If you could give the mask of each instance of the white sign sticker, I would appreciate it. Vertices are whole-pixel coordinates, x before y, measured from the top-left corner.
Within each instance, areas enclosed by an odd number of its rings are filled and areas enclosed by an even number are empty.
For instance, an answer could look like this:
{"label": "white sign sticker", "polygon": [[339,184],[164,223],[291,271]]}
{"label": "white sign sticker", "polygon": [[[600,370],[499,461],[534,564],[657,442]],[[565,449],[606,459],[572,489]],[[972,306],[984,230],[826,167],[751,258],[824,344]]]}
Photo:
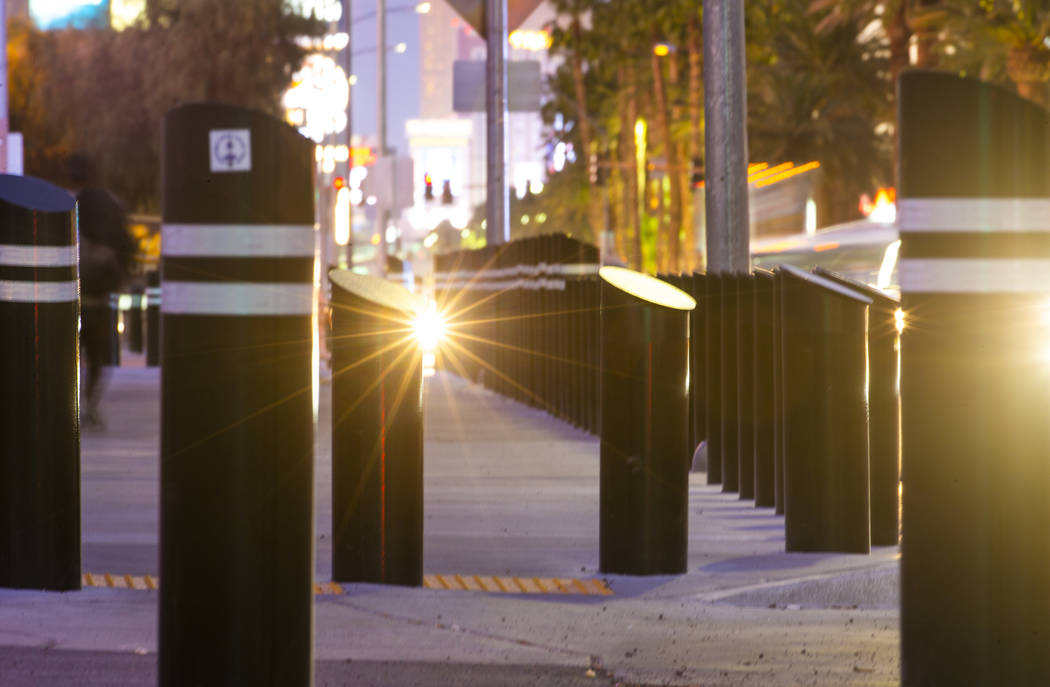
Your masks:
{"label": "white sign sticker", "polygon": [[251,170],[251,156],[250,129],[218,129],[209,131],[210,159],[210,171],[215,172],[245,172]]}

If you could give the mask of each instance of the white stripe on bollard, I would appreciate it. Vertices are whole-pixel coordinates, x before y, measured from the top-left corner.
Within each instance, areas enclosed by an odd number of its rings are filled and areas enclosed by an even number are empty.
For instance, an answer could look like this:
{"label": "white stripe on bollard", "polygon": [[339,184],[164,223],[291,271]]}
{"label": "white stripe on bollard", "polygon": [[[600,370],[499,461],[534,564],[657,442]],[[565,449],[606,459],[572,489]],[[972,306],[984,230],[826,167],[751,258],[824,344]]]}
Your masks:
{"label": "white stripe on bollard", "polygon": [[314,228],[308,225],[255,225],[235,224],[223,225],[201,224],[164,224],[162,228],[162,252],[165,257],[313,257],[315,247]]}
{"label": "white stripe on bollard", "polygon": [[1024,232],[1050,232],[1050,199],[1038,198],[905,198],[900,200],[898,208],[899,228],[902,233],[917,232],[982,232],[1001,231]]}
{"label": "white stripe on bollard", "polygon": [[76,302],[79,297],[79,282],[75,281],[37,282],[0,280],[0,301],[30,303],[47,303]]}
{"label": "white stripe on bollard", "polygon": [[899,279],[902,291],[906,293],[956,293],[961,294],[984,293],[1039,293],[1050,292],[1050,259],[1008,259],[986,258],[971,259],[947,258],[926,259],[902,259],[899,266]]}
{"label": "white stripe on bollard", "polygon": [[171,315],[218,315],[239,316],[312,315],[313,286],[307,283],[181,282],[165,281],[163,288],[162,312]]}
{"label": "white stripe on bollard", "polygon": [[55,267],[72,266],[77,264],[77,247],[69,245],[61,246],[35,246],[0,244],[0,265],[5,266],[36,267]]}

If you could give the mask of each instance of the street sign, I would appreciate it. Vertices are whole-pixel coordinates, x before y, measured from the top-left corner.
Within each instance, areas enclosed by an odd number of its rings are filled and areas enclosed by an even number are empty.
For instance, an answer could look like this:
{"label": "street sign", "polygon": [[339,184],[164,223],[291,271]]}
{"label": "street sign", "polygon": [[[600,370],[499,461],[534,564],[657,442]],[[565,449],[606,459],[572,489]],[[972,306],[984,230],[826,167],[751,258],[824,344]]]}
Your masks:
{"label": "street sign", "polygon": [[[541,102],[541,70],[539,61],[507,61],[507,90],[508,112],[539,112]],[[453,79],[453,111],[458,112],[486,112],[486,62],[481,60],[456,60],[454,64]]]}
{"label": "street sign", "polygon": [[[485,11],[485,0],[447,0],[448,4],[483,38],[487,38]],[[542,0],[507,0],[506,31],[510,33],[519,27],[539,5]]]}

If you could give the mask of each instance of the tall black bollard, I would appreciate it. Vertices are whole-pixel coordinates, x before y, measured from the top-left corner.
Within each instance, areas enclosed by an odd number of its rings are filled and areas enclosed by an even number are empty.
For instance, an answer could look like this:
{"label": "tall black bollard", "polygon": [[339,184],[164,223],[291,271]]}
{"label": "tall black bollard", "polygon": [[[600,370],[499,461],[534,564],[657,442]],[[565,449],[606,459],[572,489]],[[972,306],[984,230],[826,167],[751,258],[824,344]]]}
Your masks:
{"label": "tall black bollard", "polygon": [[723,480],[722,403],[721,397],[723,356],[722,335],[722,290],[725,279],[723,275],[708,273],[705,278],[705,296],[703,312],[699,315],[704,318],[705,346],[705,422],[707,437],[708,468],[707,484],[721,484]]}
{"label": "tall black bollard", "polygon": [[401,285],[344,270],[330,273],[333,286],[332,481],[333,580],[345,582],[362,582],[421,586],[423,575],[423,479],[422,371],[420,349],[412,324],[420,309],[420,301]]}
{"label": "tall black bollard", "polygon": [[1050,685],[1050,421],[1050,389],[1047,261],[1050,257],[1050,116],[1044,109],[999,87],[945,73],[911,72],[899,81],[901,285],[905,321],[901,351],[903,522],[901,572],[902,685],[963,685]]}
{"label": "tall black bollard", "polygon": [[688,475],[692,452],[688,444],[689,312],[696,307],[693,297],[660,280],[620,267],[601,268],[601,400],[599,566],[604,573],[643,575],[683,573],[687,567],[688,503]]}
{"label": "tall black bollard", "polygon": [[871,542],[873,546],[897,546],[899,539],[900,481],[900,402],[898,386],[899,372],[898,362],[899,340],[896,315],[900,305],[896,297],[877,288],[841,276],[823,268],[816,268],[815,273],[861,293],[872,300],[868,328],[869,396],[869,427]]}
{"label": "tall black bollard", "polygon": [[312,376],[314,272],[313,146],[289,126],[262,113],[223,105],[195,104],[169,110],[163,123],[163,167],[160,526],[159,685],[310,685],[312,680],[313,487],[314,386]]}
{"label": "tall black bollard", "polygon": [[80,589],[80,454],[78,386],[78,330],[79,298],[74,198],[64,190],[33,177],[0,175],[0,377],[0,522],[0,587],[69,590]]}
{"label": "tall black bollard", "polygon": [[774,275],[768,271],[756,268],[754,278],[754,379],[753,388],[755,413],[754,420],[755,507],[775,507],[774,420],[774,348],[773,317]]}
{"label": "tall black bollard", "polygon": [[787,265],[781,266],[784,290],[784,352],[783,375],[785,412],[784,426],[785,520],[786,551],[831,551],[867,554],[870,550],[868,431],[866,384],[867,370],[866,345],[869,298],[830,281]]}

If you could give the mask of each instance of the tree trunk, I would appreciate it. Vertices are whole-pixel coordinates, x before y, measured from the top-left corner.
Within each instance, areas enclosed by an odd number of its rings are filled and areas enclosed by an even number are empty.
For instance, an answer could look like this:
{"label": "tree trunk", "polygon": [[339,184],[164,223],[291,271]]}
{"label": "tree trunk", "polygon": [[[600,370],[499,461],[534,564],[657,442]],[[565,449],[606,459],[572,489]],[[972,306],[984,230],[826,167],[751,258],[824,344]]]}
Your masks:
{"label": "tree trunk", "polygon": [[[659,127],[661,140],[669,174],[677,174],[674,170],[678,166],[676,148],[672,139],[669,118],[668,101],[661,57],[651,52],[655,113],[655,118]],[[664,271],[677,271],[679,262],[680,251],[679,232],[681,228],[681,197],[679,185],[673,182],[673,176],[670,188],[671,202],[669,223],[664,212],[660,213],[661,241],[666,248],[666,255],[658,256],[659,263]],[[664,208],[662,183],[659,187],[660,199],[659,207]]]}
{"label": "tree trunk", "polygon": [[702,45],[702,32],[698,12],[694,14],[688,25],[688,62],[690,135],[688,151],[684,157],[689,163],[684,182],[689,211],[685,216],[686,269],[692,270],[698,266],[696,251],[696,218],[699,212],[698,203],[693,192],[692,180],[694,169],[702,164],[703,152],[703,142],[702,119],[703,112]]}
{"label": "tree trunk", "polygon": [[591,176],[591,171],[596,169],[598,160],[597,147],[593,140],[587,105],[586,88],[584,77],[583,60],[581,49],[582,33],[578,14],[573,14],[571,28],[573,39],[572,64],[577,117],[581,147],[579,159],[586,167],[588,172],[587,214],[589,228],[595,243],[599,245],[603,239],[602,234],[603,227],[602,196],[603,191]]}
{"label": "tree trunk", "polygon": [[634,133],[637,116],[637,106],[635,80],[630,67],[623,67],[620,72],[621,89],[621,163],[627,171],[625,181],[624,204],[624,212],[631,248],[628,258],[630,266],[639,271],[642,265],[642,253],[638,203],[639,199],[638,174]]}

